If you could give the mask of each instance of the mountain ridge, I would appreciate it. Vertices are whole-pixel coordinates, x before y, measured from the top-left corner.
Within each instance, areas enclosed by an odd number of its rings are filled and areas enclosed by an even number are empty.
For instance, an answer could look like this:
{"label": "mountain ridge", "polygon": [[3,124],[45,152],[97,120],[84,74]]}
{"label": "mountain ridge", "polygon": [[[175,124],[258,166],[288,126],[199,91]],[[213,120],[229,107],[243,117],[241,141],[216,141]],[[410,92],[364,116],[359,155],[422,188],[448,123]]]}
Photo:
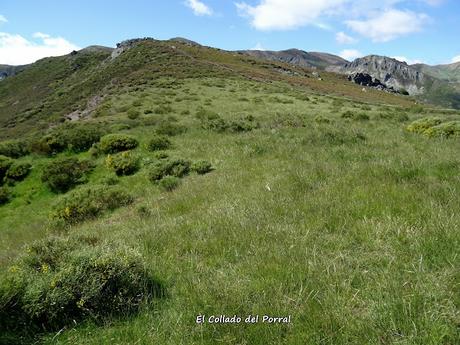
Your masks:
{"label": "mountain ridge", "polygon": [[[97,46],[91,46],[68,54],[80,57],[86,54],[94,53],[103,55],[108,54],[113,59],[139,42],[149,41],[154,42],[166,42],[172,48],[183,46],[189,49],[207,49],[254,58],[259,60],[282,63],[291,66],[297,66],[311,71],[299,73],[319,77],[319,73],[330,72],[349,76],[358,73],[365,73],[380,81],[386,86],[402,93],[406,91],[420,100],[449,107],[460,108],[460,64],[454,64],[433,66],[425,65],[409,65],[396,59],[383,56],[373,55],[349,61],[333,54],[317,52],[307,52],[296,48],[280,51],[245,50],[233,51],[228,51],[210,47],[206,47],[194,41],[180,37],[162,41],[151,38],[141,38],[122,41],[116,48]],[[0,80],[8,78],[20,72],[28,69],[31,65],[24,66],[4,66],[0,70]],[[282,73],[292,74],[296,72],[285,70],[286,66],[277,68]],[[312,74],[312,70],[317,72]]]}

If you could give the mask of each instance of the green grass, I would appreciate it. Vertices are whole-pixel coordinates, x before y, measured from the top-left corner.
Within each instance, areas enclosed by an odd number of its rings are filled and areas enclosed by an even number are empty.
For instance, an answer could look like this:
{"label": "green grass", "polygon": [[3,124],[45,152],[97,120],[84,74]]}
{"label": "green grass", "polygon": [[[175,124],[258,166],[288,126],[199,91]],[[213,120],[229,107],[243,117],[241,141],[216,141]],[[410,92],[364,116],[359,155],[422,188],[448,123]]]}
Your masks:
{"label": "green grass", "polygon": [[[104,321],[103,325],[88,321],[58,332],[39,334],[36,342],[46,344],[413,344],[451,345],[459,342],[459,295],[460,204],[459,200],[460,176],[459,139],[431,139],[404,131],[407,124],[380,114],[406,114],[408,109],[372,100],[369,104],[292,87],[283,81],[268,83],[219,77],[215,78],[159,79],[141,90],[107,95],[104,115],[89,120],[110,125],[128,124],[130,128],[121,131],[137,138],[141,144],[133,151],[141,157],[141,168],[135,175],[118,178],[118,185],[135,196],[134,204],[66,229],[58,229],[49,224],[49,214],[56,197],[41,183],[41,169],[52,157],[30,156],[19,159],[33,163],[31,174],[13,187],[15,197],[12,202],[0,208],[0,263],[5,270],[20,252],[23,245],[52,234],[89,234],[127,245],[140,252],[147,266],[165,284],[166,298],[143,305],[139,314]],[[176,189],[166,192],[148,180],[148,166],[157,160],[156,153],[147,150],[147,142],[164,121],[185,127],[186,131],[170,138],[172,145],[165,153],[172,158],[209,161],[215,170],[205,175],[189,174]],[[196,113],[201,107],[216,112],[226,121],[250,114],[260,126],[245,133],[216,132],[203,129]],[[195,324],[196,316],[201,315],[291,315],[293,323],[286,325],[249,324],[233,325]],[[87,152],[76,157],[92,159],[97,166],[89,178],[88,185],[97,185],[113,174],[104,164],[105,154],[93,159]],[[423,108],[409,115],[409,122],[430,115],[453,121],[457,116]],[[369,115],[369,121],[355,121],[340,117],[346,110]],[[141,114],[138,119],[128,119],[127,111],[134,106]],[[153,110],[160,105],[169,105],[159,115]],[[314,120],[319,116],[329,119],[329,123]]]}

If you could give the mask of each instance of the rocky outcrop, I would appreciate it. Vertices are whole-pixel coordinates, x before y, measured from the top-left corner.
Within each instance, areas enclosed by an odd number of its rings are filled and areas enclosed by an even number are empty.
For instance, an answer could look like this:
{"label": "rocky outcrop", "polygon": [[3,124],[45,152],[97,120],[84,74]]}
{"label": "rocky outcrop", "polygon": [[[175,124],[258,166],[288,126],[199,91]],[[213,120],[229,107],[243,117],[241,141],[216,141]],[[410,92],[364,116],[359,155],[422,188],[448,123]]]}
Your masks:
{"label": "rocky outcrop", "polygon": [[383,84],[379,79],[375,78],[368,74],[364,73],[356,73],[348,76],[348,80],[353,82],[359,85],[373,88],[379,90],[388,92],[393,93],[400,93],[397,91],[392,87],[387,87],[387,85]]}
{"label": "rocky outcrop", "polygon": [[111,58],[114,59],[120,55],[125,51],[131,48],[136,44],[140,42],[147,41],[154,41],[156,40],[150,37],[146,37],[144,38],[137,38],[123,41],[119,43],[117,43],[116,49],[112,50]]}
{"label": "rocky outcrop", "polygon": [[331,66],[326,69],[330,71],[350,75],[361,73],[367,74],[381,81],[381,83],[396,90],[407,90],[412,95],[418,95],[424,93],[426,86],[430,81],[430,77],[405,63],[395,59],[381,56],[373,55],[357,59],[352,62],[339,66]]}

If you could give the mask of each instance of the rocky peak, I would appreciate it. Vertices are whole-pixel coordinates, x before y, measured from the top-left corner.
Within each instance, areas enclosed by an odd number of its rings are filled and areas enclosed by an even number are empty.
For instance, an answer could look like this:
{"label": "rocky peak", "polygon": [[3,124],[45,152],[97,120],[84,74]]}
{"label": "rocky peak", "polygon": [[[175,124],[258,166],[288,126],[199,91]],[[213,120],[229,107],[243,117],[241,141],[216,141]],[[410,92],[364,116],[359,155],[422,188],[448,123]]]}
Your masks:
{"label": "rocky peak", "polygon": [[154,41],[156,40],[150,37],[146,37],[142,38],[138,38],[126,40],[119,43],[117,43],[116,47],[113,51],[110,58],[114,59],[124,52],[125,51],[131,48],[135,45],[140,42],[149,41]]}
{"label": "rocky peak", "polygon": [[335,72],[351,75],[351,74],[362,73],[368,74],[374,78],[379,79],[382,83],[388,87],[392,87],[396,90],[406,89],[411,95],[415,95],[423,93],[425,89],[425,85],[430,78],[415,68],[405,63],[392,58],[374,55],[370,55],[353,61],[337,67],[335,66],[329,67],[328,70]]}

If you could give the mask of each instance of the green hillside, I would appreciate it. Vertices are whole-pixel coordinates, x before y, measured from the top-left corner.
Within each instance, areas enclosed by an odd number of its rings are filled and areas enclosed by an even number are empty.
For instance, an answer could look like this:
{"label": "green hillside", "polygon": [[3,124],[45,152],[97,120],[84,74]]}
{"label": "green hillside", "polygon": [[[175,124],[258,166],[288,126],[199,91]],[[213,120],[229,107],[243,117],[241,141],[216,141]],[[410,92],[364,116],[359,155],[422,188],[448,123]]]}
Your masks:
{"label": "green hillside", "polygon": [[[141,40],[112,60],[109,50],[92,49],[62,57],[41,60],[14,77],[0,81],[0,228],[0,319],[0,344],[455,344],[459,343],[460,250],[460,156],[460,112],[416,104],[411,98],[363,88],[335,74],[324,72],[319,79],[310,70],[181,42]],[[240,324],[196,323],[197,316],[223,315],[243,317]],[[263,316],[290,317],[290,323],[262,323]],[[248,315],[261,315],[258,323],[244,323]]]}

